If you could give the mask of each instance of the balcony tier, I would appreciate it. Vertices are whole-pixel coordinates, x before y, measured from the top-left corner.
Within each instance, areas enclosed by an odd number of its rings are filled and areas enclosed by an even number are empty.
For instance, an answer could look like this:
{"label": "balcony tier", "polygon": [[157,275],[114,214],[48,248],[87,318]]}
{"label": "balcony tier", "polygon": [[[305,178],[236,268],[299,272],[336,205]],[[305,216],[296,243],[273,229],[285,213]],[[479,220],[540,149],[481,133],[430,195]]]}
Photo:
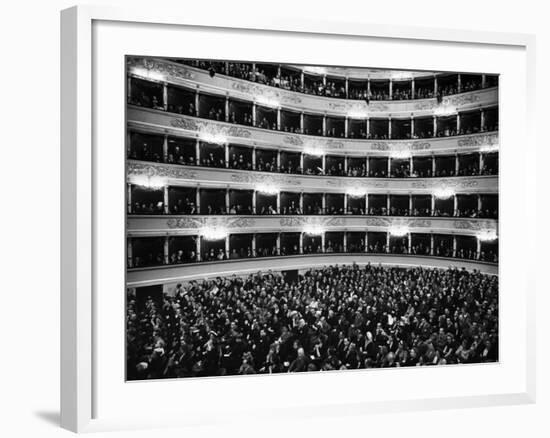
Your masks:
{"label": "balcony tier", "polygon": [[160,284],[169,285],[177,283],[219,276],[246,275],[260,271],[306,270],[315,267],[356,263],[362,265],[369,263],[374,264],[383,264],[395,266],[412,267],[416,266],[445,268],[454,267],[458,269],[477,270],[487,274],[498,275],[498,265],[491,263],[451,259],[428,256],[422,256],[371,254],[319,254],[278,257],[273,257],[238,260],[229,260],[217,262],[204,262],[187,265],[176,265],[130,269],[126,275],[127,287],[140,287]]}
{"label": "balcony tier", "polygon": [[387,232],[389,228],[407,227],[411,233],[428,233],[470,236],[477,236],[480,232],[491,231],[497,232],[498,224],[497,220],[483,219],[436,217],[419,218],[356,216],[347,215],[343,216],[225,216],[177,216],[173,215],[153,216],[129,215],[127,219],[127,235],[131,237],[143,236],[186,235],[197,235],[201,229],[223,227],[231,234],[252,233],[300,232],[307,227],[320,227],[326,232],[336,231],[363,232]]}
{"label": "balcony tier", "polygon": [[127,182],[133,184],[144,184],[149,178],[154,178],[157,183],[170,186],[199,186],[203,188],[227,188],[249,190],[253,190],[260,184],[275,185],[280,191],[318,193],[344,193],[349,189],[355,189],[364,190],[370,194],[432,194],[435,189],[448,188],[453,190],[457,194],[491,194],[498,193],[498,176],[480,176],[435,178],[382,178],[294,175],[241,170],[189,166],[155,163],[127,160]]}
{"label": "balcony tier", "polygon": [[170,113],[162,111],[129,105],[127,111],[128,127],[133,130],[147,133],[166,134],[191,138],[215,139],[221,143],[229,143],[271,149],[300,152],[309,147],[326,154],[357,156],[391,156],[397,154],[409,153],[415,156],[443,155],[494,150],[498,147],[498,133],[494,132],[448,137],[431,138],[415,140],[370,140],[330,138],[290,133],[216,121]]}
{"label": "balcony tier", "polygon": [[127,67],[129,75],[151,81],[164,82],[204,93],[215,95],[225,98],[226,96],[268,106],[315,114],[344,117],[410,117],[431,116],[438,107],[442,106],[461,111],[472,110],[496,105],[498,101],[498,87],[489,88],[442,97],[441,105],[436,98],[394,101],[372,101],[368,104],[362,100],[351,100],[311,95],[282,89],[222,75],[210,76],[208,71],[160,59],[129,58]]}

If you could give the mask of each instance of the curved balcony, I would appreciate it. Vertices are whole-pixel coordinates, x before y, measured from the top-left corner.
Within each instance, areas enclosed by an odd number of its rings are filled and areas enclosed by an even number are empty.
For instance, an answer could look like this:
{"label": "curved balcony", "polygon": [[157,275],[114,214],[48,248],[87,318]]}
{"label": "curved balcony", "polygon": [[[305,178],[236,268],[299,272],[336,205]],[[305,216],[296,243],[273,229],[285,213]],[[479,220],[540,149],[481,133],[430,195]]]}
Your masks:
{"label": "curved balcony", "polygon": [[[220,74],[210,74],[213,72],[166,60],[149,58],[145,59],[129,57],[127,61],[128,74],[133,77],[172,85],[195,92],[203,93],[224,98],[229,97],[247,102],[301,112],[330,115],[340,117],[409,117],[412,113],[416,116],[431,116],[439,107],[452,108],[456,111],[466,111],[494,105],[498,102],[498,86],[483,88],[487,84],[482,84],[483,76],[479,74],[480,80],[479,88],[474,91],[457,92],[471,87],[461,87],[458,80],[456,87],[447,88],[437,85],[437,75],[432,78],[431,92],[420,95],[414,89],[413,81],[387,81],[387,100],[374,100],[379,93],[375,91],[367,93],[370,83],[366,84],[365,92],[356,94],[356,99],[329,97],[298,92]],[[409,96],[421,97],[427,95],[433,97],[402,100],[391,100],[390,96],[396,97],[404,95],[400,89],[410,89]],[[452,90],[458,94],[444,95],[447,89]],[[346,84],[347,96],[351,92]]]}
{"label": "curved balcony", "polygon": [[188,216],[168,215],[164,216],[152,215],[132,215],[127,217],[127,233],[128,237],[171,235],[198,235],[202,229],[222,227],[229,234],[257,233],[301,232],[305,229],[313,228],[320,229],[324,232],[340,231],[347,232],[385,232],[389,229],[405,229],[410,233],[439,234],[472,236],[476,237],[483,233],[497,233],[498,224],[496,220],[485,219],[435,217],[419,218],[347,216],[332,216],[326,217],[290,215],[284,216]]}
{"label": "curved balcony", "polygon": [[218,262],[207,262],[190,265],[180,265],[132,269],[127,272],[127,287],[138,287],[162,284],[166,285],[221,276],[239,276],[264,271],[306,270],[315,267],[356,263],[362,265],[369,263],[408,267],[416,266],[425,267],[436,267],[444,269],[454,267],[458,269],[477,270],[486,274],[498,275],[498,265],[477,261],[457,260],[428,256],[390,255],[386,254],[319,254],[315,255],[301,255],[281,257],[271,257],[248,260],[230,260]]}
{"label": "curved balcony", "polygon": [[220,168],[212,168],[148,162],[133,160],[127,160],[127,180],[129,184],[147,185],[152,182],[158,186],[187,186],[200,184],[201,187],[230,187],[245,190],[255,190],[260,185],[266,185],[275,186],[279,191],[329,193],[346,193],[350,191],[358,191],[367,193],[420,194],[432,195],[435,190],[445,188],[457,194],[498,193],[498,175],[438,178],[376,178],[299,175],[281,174],[266,172]]}
{"label": "curved balcony", "polygon": [[299,153],[308,151],[315,155],[325,155],[372,156],[399,157],[412,155],[421,156],[458,154],[485,151],[494,151],[498,149],[498,132],[485,132],[476,134],[422,139],[418,140],[372,140],[341,138],[332,138],[290,133],[282,131],[264,129],[250,126],[239,125],[221,121],[209,120],[196,117],[170,113],[160,110],[129,105],[127,109],[128,127],[134,131],[164,135],[169,135],[199,139],[209,143],[226,144],[230,143],[273,150],[281,150]]}

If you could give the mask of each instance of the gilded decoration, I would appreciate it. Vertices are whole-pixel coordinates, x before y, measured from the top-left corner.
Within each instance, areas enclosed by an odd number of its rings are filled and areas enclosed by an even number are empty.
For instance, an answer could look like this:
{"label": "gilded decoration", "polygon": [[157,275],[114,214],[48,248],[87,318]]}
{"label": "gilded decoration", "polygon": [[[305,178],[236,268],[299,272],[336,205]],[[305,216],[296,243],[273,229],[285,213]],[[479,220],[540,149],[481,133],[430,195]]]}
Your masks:
{"label": "gilded decoration", "polygon": [[484,146],[498,145],[498,134],[492,133],[494,134],[477,135],[464,138],[458,140],[458,146],[461,147]]}
{"label": "gilded decoration", "polygon": [[210,123],[209,121],[188,119],[189,118],[175,118],[170,121],[170,126],[177,128],[192,131],[197,131],[204,135],[205,134],[213,136],[218,136],[220,135],[230,137],[250,138],[252,134],[250,130],[239,126],[227,126],[219,124]]}
{"label": "gilded decoration", "polygon": [[155,74],[164,74],[167,78],[176,79],[188,79],[190,80],[195,78],[195,74],[188,68],[182,65],[169,63],[147,58],[141,58],[127,57],[127,68],[139,76],[144,76],[140,71],[140,69],[144,69],[147,73],[152,72]]}
{"label": "gilded decoration", "polygon": [[149,178],[156,177],[178,178],[187,179],[195,179],[197,176],[197,172],[174,165],[158,165],[147,163],[128,161],[127,164],[127,176],[144,176]]}

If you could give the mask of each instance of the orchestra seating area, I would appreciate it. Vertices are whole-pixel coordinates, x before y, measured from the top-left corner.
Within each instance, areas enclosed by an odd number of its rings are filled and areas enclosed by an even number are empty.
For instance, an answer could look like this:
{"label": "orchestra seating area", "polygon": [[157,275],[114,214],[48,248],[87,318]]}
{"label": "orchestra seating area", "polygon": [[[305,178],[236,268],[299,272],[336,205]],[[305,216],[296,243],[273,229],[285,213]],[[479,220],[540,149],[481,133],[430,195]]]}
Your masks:
{"label": "orchestra seating area", "polygon": [[353,265],[337,267],[333,266],[310,270],[293,281],[272,273],[253,275],[243,278],[231,277],[191,284],[186,287],[178,285],[173,295],[157,296],[128,294],[128,379],[133,380],[249,374],[424,366],[494,362],[498,359],[498,277],[458,269],[436,270],[424,268],[408,269]]}

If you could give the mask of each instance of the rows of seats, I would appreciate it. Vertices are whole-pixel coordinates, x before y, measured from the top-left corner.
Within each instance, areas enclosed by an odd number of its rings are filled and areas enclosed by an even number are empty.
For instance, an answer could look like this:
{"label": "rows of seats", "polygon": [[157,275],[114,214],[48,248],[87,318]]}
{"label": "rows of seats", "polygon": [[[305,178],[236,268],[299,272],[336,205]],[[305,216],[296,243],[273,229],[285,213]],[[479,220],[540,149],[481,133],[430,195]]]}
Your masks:
{"label": "rows of seats", "polygon": [[128,267],[132,268],[253,258],[331,253],[346,254],[390,254],[455,258],[467,260],[477,260],[494,263],[498,263],[498,246],[496,242],[478,242],[475,236],[442,234],[412,233],[408,236],[394,236],[386,232],[345,232],[333,231],[315,235],[299,232],[230,234],[224,238],[212,240],[197,235],[187,236],[153,237],[129,237],[130,254],[128,260]]}
{"label": "rows of seats", "polygon": [[251,170],[265,172],[304,175],[320,175],[382,178],[389,177],[398,178],[419,177],[424,178],[439,177],[491,175],[498,175],[498,153],[494,151],[468,152],[454,155],[414,156],[407,158],[396,158],[375,156],[371,157],[362,157],[331,154],[324,157],[310,154],[277,149],[265,149],[235,144],[214,144],[192,138],[168,136],[138,132],[131,132],[129,137],[128,158],[135,160],[167,164],[241,170]]}
{"label": "rows of seats", "polygon": [[348,78],[344,76],[331,76],[324,74],[313,74],[306,68],[302,70],[288,65],[258,63],[232,62],[215,62],[203,60],[188,60],[174,59],[173,61],[208,71],[213,76],[220,74],[292,91],[313,95],[344,99],[377,100],[404,100],[436,98],[498,86],[498,76],[494,75],[472,74],[447,74],[425,75],[419,77],[414,80],[405,78],[396,79],[384,78],[373,80],[361,78]]}
{"label": "rows of seats", "polygon": [[490,107],[456,112],[449,114],[415,117],[414,114],[398,115],[392,118],[373,115],[369,117],[349,118],[326,115],[311,108],[299,112],[291,109],[270,107],[251,101],[245,101],[228,96],[217,96],[200,91],[172,85],[168,85],[165,93],[163,84],[131,76],[128,103],[132,105],[189,116],[283,132],[338,138],[387,140],[388,139],[417,139],[458,136],[498,130],[498,107],[494,105]]}
{"label": "rows of seats", "polygon": [[168,293],[156,286],[128,289],[126,326],[127,364],[127,379],[135,380],[213,376],[385,368],[497,362],[499,358],[498,347],[499,320],[498,277],[455,269],[443,270],[417,267],[413,269],[352,265],[320,267],[293,277],[271,272],[252,275],[244,278],[223,276],[210,281],[179,284]]}
{"label": "rows of seats", "polygon": [[442,217],[488,218],[498,219],[498,194],[457,194],[442,198],[428,194],[409,195],[401,194],[357,194],[283,191],[279,193],[263,193],[258,191],[222,188],[198,188],[191,186],[167,186],[160,188],[145,187],[138,185],[130,185],[128,213],[142,215],[170,214],[177,215],[360,215],[385,216]]}

